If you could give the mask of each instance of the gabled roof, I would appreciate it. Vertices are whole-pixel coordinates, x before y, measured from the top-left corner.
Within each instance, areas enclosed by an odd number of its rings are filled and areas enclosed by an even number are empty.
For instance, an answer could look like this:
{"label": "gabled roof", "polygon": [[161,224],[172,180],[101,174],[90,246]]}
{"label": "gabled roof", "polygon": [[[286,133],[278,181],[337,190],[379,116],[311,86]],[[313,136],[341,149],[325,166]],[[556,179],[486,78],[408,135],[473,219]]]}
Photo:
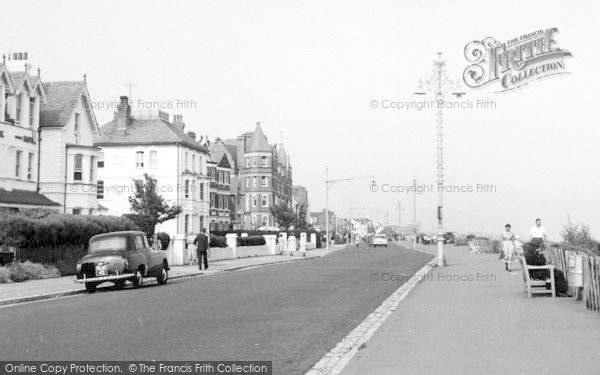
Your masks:
{"label": "gabled roof", "polygon": [[230,169],[231,167],[231,165],[226,154],[223,154],[223,155],[217,167],[226,168]]}
{"label": "gabled roof", "polygon": [[250,138],[246,152],[271,152],[272,150],[271,146],[268,143],[267,137],[265,135],[261,127],[260,123],[257,123],[257,125],[251,138]]}
{"label": "gabled roof", "polygon": [[30,81],[28,73],[25,71],[17,71],[15,72],[9,72],[13,85],[14,91],[17,91],[22,85],[26,85],[28,91],[32,91],[33,87]]}
{"label": "gabled roof", "polygon": [[140,119],[130,118],[126,132],[117,131],[117,120],[114,120],[100,127],[100,140],[95,144],[96,146],[119,145],[141,145],[164,144],[181,144],[208,154],[209,150],[197,142],[174,125],[157,118],[155,119]]}
{"label": "gabled roof", "polygon": [[0,64],[0,78],[1,80],[3,76],[4,77],[4,81],[7,82],[8,86],[8,90],[10,93],[14,92],[14,88],[12,80],[10,75],[7,69],[5,64],[1,63]]}
{"label": "gabled roof", "polygon": [[46,102],[46,95],[45,91],[41,78],[38,76],[30,76],[30,80],[33,88],[33,91],[39,91],[41,98],[44,103]]}
{"label": "gabled roof", "polygon": [[[47,98],[45,105],[43,105],[40,111],[40,127],[62,127],[66,125],[72,114],[76,106],[72,105],[83,95],[87,95],[87,89],[84,81],[58,81],[54,82],[46,82],[42,84]],[[93,112],[90,115],[95,126],[97,126]],[[86,106],[90,112],[92,111],[91,106]]]}
{"label": "gabled roof", "polygon": [[60,206],[60,204],[55,202],[51,200],[45,196],[34,191],[31,191],[14,189],[10,191],[0,188],[0,204],[32,205],[33,206]]}

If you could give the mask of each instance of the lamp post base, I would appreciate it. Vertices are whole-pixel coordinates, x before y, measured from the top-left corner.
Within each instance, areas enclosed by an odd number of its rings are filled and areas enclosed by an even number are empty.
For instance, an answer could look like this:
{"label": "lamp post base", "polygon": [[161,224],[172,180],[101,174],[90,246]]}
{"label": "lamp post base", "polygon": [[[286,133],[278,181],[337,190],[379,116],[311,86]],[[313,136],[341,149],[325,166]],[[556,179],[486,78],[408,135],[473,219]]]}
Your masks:
{"label": "lamp post base", "polygon": [[438,236],[437,241],[437,265],[438,267],[442,267],[446,266],[446,260],[444,254],[444,246],[445,240],[443,236]]}

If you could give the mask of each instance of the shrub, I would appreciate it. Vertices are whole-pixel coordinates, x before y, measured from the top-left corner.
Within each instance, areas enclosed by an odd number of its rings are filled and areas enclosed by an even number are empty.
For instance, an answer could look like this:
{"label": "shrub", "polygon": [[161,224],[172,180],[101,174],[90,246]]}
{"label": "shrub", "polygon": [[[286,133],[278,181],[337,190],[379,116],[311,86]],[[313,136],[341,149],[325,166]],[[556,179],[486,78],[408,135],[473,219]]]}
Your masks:
{"label": "shrub", "polygon": [[170,235],[164,232],[161,232],[157,234],[157,237],[161,244],[161,249],[163,250],[167,250],[168,247],[170,242]]}
{"label": "shrub", "polygon": [[227,247],[226,240],[227,239],[223,236],[214,235],[210,235],[210,247],[216,247],[214,248],[221,247]]}
{"label": "shrub", "polygon": [[16,262],[11,264],[8,268],[10,275],[11,280],[16,282],[20,282],[28,280],[33,280],[60,277],[61,275],[58,269],[54,266],[48,266],[41,264],[37,263],[33,263],[29,261],[23,262]]}
{"label": "shrub", "polygon": [[255,235],[251,236],[243,237],[238,238],[238,245],[241,246],[257,246],[266,244],[266,242],[263,236],[261,235]]}
{"label": "shrub", "polygon": [[0,267],[0,283],[11,283],[12,281],[10,277],[10,272],[8,268],[6,267]]}

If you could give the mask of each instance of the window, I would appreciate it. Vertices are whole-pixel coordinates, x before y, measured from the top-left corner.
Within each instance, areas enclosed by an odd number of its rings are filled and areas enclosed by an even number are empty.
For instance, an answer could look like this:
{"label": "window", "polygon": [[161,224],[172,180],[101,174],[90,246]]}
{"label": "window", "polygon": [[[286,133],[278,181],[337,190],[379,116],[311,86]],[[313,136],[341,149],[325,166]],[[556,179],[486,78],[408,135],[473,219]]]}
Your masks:
{"label": "window", "polygon": [[141,235],[137,235],[136,237],[135,235],[135,245],[137,250],[143,250],[144,248],[144,243],[143,238]]}
{"label": "window", "polygon": [[268,181],[267,177],[263,176],[262,178],[261,176],[262,181],[262,185],[263,187],[267,187],[268,185]]}
{"label": "window", "polygon": [[262,218],[262,226],[267,226],[268,224],[268,215],[263,215]]}
{"label": "window", "polygon": [[246,187],[249,188],[250,186],[250,178],[248,177],[245,178],[246,182]]}
{"label": "window", "polygon": [[185,152],[184,155],[184,169],[187,170],[189,169],[189,157],[188,152]]}
{"label": "window", "polygon": [[212,208],[216,208],[216,203],[217,205],[216,198],[216,193],[212,192],[210,194],[210,207]]}
{"label": "window", "polygon": [[189,233],[189,229],[190,215],[188,214],[187,213],[184,217],[184,233]]}
{"label": "window", "polygon": [[79,144],[79,140],[80,122],[80,115],[79,113],[75,113],[74,122],[74,132],[76,143],[77,144]]}
{"label": "window", "polygon": [[196,173],[196,155],[194,154],[192,154],[192,172]]}
{"label": "window", "polygon": [[264,156],[262,158],[261,156],[262,162],[262,167],[268,167],[268,157]]}
{"label": "window", "polygon": [[72,214],[75,215],[81,215],[81,208],[73,208],[72,210]]}
{"label": "window", "polygon": [[204,201],[205,199],[204,187],[204,183],[200,183],[199,190],[200,190],[199,197],[200,201]]}
{"label": "window", "polygon": [[149,154],[149,167],[152,168],[156,168],[157,166],[157,151],[150,151]]}
{"label": "window", "polygon": [[33,153],[29,153],[28,155],[27,174],[27,178],[28,180],[32,180],[33,176],[33,163],[34,155]]}
{"label": "window", "polygon": [[263,194],[262,197],[262,203],[261,201],[262,207],[268,207],[268,196],[267,194]]}
{"label": "window", "polygon": [[15,175],[18,179],[20,177],[21,163],[22,151],[18,150],[16,152]]}
{"label": "window", "polygon": [[144,166],[144,152],[142,151],[137,151],[136,154],[136,168],[143,168]]}
{"label": "window", "polygon": [[255,176],[251,179],[253,179],[253,187],[257,187],[257,177]]}
{"label": "window", "polygon": [[189,198],[189,180],[185,180],[184,190],[185,198]]}
{"label": "window", "polygon": [[245,205],[246,209],[244,210],[249,211],[250,211],[250,195],[247,195],[245,201]]}
{"label": "window", "polygon": [[82,171],[83,155],[81,154],[76,154],[74,158],[74,178],[73,176],[74,181],[81,181],[82,179]]}
{"label": "window", "polygon": [[104,168],[104,162],[103,160],[99,160],[97,164],[98,168]]}
{"label": "window", "polygon": [[250,166],[250,158],[248,157],[246,157],[246,167],[249,168]]}
{"label": "window", "polygon": [[21,108],[22,102],[22,94],[20,94],[16,96],[16,120],[17,122],[21,122],[21,118],[22,112]]}
{"label": "window", "polygon": [[257,196],[258,195],[254,194],[252,196],[252,205],[253,207],[257,207]]}
{"label": "window", "polygon": [[95,156],[91,156],[90,159],[90,174],[89,179],[92,184],[94,177]]}
{"label": "window", "polygon": [[97,199],[103,199],[104,197],[104,181],[102,180],[98,180],[97,183]]}
{"label": "window", "polygon": [[35,114],[35,98],[30,98],[29,107],[29,124],[30,128],[32,128],[34,124]]}
{"label": "window", "polygon": [[253,167],[257,167],[257,157],[253,157]]}

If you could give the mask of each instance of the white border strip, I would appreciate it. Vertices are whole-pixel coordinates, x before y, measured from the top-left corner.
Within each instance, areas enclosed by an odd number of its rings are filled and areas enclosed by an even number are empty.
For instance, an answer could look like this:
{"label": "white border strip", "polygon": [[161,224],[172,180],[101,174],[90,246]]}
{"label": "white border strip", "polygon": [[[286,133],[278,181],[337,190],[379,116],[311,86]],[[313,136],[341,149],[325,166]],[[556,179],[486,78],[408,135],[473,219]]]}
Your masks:
{"label": "white border strip", "polygon": [[356,354],[361,346],[365,344],[370,338],[385,321],[396,309],[399,304],[425,275],[427,274],[436,263],[435,258],[423,267],[406,282],[394,292],[376,309],[370,314],[352,331],[329,352],[318,361],[305,375],[338,375]]}

